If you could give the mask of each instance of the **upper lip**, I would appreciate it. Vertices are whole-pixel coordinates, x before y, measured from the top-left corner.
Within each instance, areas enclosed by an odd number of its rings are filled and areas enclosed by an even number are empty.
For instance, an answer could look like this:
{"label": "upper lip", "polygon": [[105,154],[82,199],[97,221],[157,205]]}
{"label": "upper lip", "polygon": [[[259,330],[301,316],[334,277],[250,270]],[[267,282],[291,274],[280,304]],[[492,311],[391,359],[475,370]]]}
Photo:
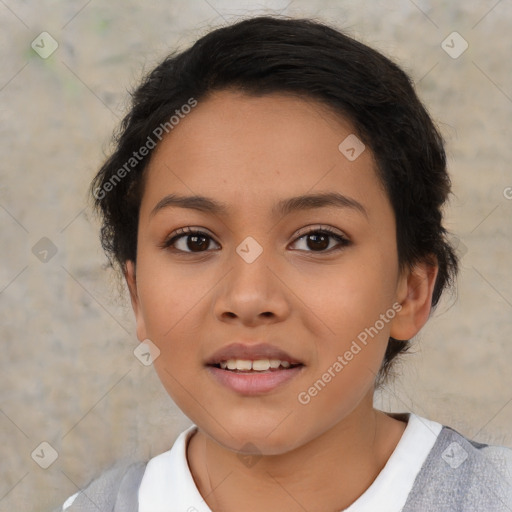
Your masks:
{"label": "upper lip", "polygon": [[207,359],[206,365],[216,365],[223,361],[227,361],[231,359],[247,360],[272,359],[289,362],[291,364],[304,364],[299,360],[292,356],[285,351],[275,346],[265,343],[252,344],[236,343],[232,343],[218,350]]}

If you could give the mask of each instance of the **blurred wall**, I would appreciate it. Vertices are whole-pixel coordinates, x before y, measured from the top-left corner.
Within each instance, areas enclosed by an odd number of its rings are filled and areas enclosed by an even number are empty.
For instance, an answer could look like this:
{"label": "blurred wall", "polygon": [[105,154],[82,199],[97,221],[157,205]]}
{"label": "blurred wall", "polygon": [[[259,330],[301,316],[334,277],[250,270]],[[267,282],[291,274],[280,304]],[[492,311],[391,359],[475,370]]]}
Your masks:
{"label": "blurred wall", "polygon": [[[377,405],[389,411],[412,411],[448,425],[477,440],[512,446],[512,346],[510,335],[512,304],[512,169],[512,60],[512,3],[504,1],[381,1],[279,0],[262,2],[210,0],[136,2],[132,0],[90,1],[39,1],[4,0],[0,4],[1,69],[0,74],[1,164],[0,209],[1,242],[0,293],[2,348],[0,352],[0,433],[0,510],[50,510],[116,460],[126,457],[150,457],[167,449],[189,422],[165,393],[151,367],[145,367],[132,355],[137,343],[129,301],[119,302],[114,278],[101,266],[106,262],[98,240],[98,225],[86,205],[86,187],[109,149],[110,135],[127,109],[128,90],[171,49],[184,48],[210,29],[244,16],[266,12],[315,17],[335,25],[394,59],[412,76],[420,95],[445,136],[455,193],[447,213],[447,227],[455,233],[462,262],[457,296],[447,297],[414,342],[414,353],[404,357],[400,376],[375,398]],[[41,468],[57,457],[47,469]]]}

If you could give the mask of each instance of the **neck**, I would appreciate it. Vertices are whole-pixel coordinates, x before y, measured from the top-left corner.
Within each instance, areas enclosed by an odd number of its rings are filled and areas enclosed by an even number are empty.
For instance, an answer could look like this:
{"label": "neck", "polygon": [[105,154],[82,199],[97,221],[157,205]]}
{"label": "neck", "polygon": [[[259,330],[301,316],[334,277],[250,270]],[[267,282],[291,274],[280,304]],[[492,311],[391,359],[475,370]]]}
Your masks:
{"label": "neck", "polygon": [[322,434],[305,444],[291,451],[278,455],[261,456],[251,464],[245,464],[238,454],[221,446],[199,430],[190,440],[187,451],[188,463],[199,491],[212,511],[239,512],[241,505],[246,512],[287,510],[291,512],[341,510],[352,504],[372,483],[383,468],[401,438],[407,424],[374,409],[371,401],[367,400],[347,417]]}

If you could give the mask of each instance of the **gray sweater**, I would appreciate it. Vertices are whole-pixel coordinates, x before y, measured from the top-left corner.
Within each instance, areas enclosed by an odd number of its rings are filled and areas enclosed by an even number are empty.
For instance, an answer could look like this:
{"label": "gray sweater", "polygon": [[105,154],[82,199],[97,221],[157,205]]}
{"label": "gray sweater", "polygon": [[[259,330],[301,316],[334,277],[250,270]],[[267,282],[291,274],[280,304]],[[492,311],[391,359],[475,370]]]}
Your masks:
{"label": "gray sweater", "polygon": [[[444,426],[415,480],[402,512],[512,512],[512,449],[478,443],[470,440],[448,427]],[[138,512],[138,491],[147,462],[141,461],[116,465],[91,482],[77,497],[72,505],[66,512]]]}

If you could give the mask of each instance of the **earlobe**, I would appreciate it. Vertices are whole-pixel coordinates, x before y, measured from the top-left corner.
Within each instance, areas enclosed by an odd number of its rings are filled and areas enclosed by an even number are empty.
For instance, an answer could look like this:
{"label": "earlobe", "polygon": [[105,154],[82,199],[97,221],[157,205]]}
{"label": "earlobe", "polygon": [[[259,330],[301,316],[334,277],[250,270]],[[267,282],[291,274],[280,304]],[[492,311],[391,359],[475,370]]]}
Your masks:
{"label": "earlobe", "polygon": [[140,301],[138,296],[136,276],[136,270],[135,263],[129,259],[125,264],[124,275],[130,296],[133,311],[135,316],[137,328],[137,338],[141,341],[147,338],[144,319],[142,313]]}
{"label": "earlobe", "polygon": [[438,271],[438,266],[424,261],[418,263],[403,273],[397,287],[397,300],[402,307],[393,320],[391,325],[390,336],[398,340],[409,340],[416,335],[427,321],[431,310],[432,298],[435,283]]}

